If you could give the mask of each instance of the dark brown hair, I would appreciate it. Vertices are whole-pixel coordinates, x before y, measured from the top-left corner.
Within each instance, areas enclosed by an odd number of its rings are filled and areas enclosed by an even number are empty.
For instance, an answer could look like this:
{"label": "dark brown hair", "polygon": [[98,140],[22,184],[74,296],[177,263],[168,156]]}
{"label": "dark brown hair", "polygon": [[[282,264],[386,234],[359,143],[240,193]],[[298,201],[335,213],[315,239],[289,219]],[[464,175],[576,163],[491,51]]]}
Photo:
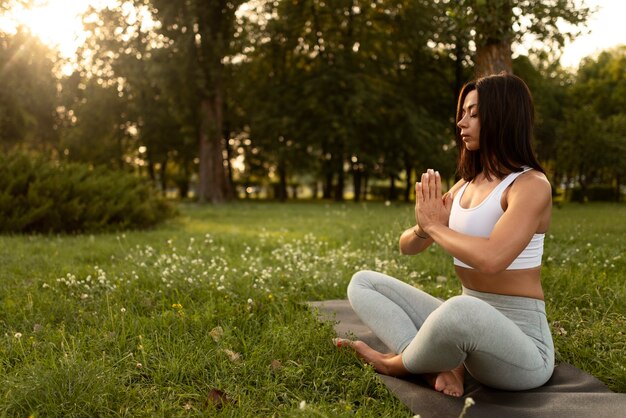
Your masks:
{"label": "dark brown hair", "polygon": [[456,117],[457,123],[461,120],[464,101],[469,92],[476,90],[478,95],[478,115],[480,123],[479,149],[474,151],[467,150],[460,136],[460,129],[457,125],[456,138],[458,157],[457,172],[465,181],[472,181],[482,170],[488,180],[493,176],[501,179],[509,173],[521,171],[523,166],[528,166],[545,173],[535,156],[532,147],[534,116],[534,107],[531,94],[523,80],[513,74],[502,73],[483,77],[468,83],[462,88],[459,98]]}

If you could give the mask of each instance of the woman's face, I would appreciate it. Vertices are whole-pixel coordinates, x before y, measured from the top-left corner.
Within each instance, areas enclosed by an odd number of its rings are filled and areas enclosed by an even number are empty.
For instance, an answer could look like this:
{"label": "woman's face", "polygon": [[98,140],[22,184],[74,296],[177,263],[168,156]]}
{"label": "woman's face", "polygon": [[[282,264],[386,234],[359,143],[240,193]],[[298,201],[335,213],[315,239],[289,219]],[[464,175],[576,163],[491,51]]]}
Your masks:
{"label": "woman's face", "polygon": [[465,97],[462,110],[462,116],[457,125],[461,130],[460,134],[467,150],[471,151],[478,150],[480,145],[479,141],[480,133],[480,122],[478,116],[478,95],[477,90],[472,90]]}

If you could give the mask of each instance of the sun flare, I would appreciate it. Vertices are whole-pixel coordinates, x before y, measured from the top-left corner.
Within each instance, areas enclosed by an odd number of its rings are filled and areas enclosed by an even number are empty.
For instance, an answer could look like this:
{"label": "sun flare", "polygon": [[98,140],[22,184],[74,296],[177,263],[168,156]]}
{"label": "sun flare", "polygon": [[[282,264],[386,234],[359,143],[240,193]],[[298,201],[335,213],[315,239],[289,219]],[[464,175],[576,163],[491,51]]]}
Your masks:
{"label": "sun flare", "polygon": [[81,16],[90,5],[101,7],[115,2],[111,0],[43,0],[33,2],[32,6],[26,7],[18,4],[5,15],[0,23],[0,30],[11,31],[21,26],[26,28],[43,42],[51,47],[58,49],[61,55],[66,58],[72,57],[75,53],[77,48],[84,42],[86,36]]}

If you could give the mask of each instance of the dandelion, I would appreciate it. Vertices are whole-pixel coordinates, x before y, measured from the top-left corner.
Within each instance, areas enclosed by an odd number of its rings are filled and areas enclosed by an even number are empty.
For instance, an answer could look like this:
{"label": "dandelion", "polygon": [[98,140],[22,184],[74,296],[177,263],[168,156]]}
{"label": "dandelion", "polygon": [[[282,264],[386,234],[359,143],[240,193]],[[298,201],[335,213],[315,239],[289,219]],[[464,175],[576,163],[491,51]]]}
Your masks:
{"label": "dandelion", "polygon": [[471,397],[467,397],[465,400],[463,410],[462,409],[460,416],[459,414],[459,418],[463,418],[465,415],[467,411],[471,406],[475,405],[475,401]]}
{"label": "dandelion", "polygon": [[136,368],[139,369],[143,367],[142,363],[138,362],[137,364],[136,362]]}
{"label": "dandelion", "polygon": [[304,400],[302,400],[299,405],[299,409],[302,410],[304,410],[306,407],[306,401]]}
{"label": "dandelion", "polygon": [[14,334],[14,338],[19,339],[21,339],[23,335],[22,333],[18,332]]}
{"label": "dandelion", "polygon": [[174,303],[173,305],[172,303],[172,308],[175,309],[179,310],[183,308],[182,304],[178,303]]}
{"label": "dandelion", "polygon": [[127,310],[123,307],[120,309],[121,313],[125,313],[126,311]]}

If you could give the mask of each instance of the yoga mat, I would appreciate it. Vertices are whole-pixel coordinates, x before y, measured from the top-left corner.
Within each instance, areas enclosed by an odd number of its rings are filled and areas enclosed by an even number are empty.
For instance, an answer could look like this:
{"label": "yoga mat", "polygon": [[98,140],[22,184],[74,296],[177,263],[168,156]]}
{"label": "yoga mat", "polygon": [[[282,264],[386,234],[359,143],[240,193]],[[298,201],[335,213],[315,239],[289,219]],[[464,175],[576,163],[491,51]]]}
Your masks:
{"label": "yoga mat", "polygon": [[[601,381],[569,364],[560,364],[556,366],[552,377],[544,386],[528,391],[512,392],[493,389],[482,385],[473,379],[466,372],[465,393],[462,398],[454,398],[435,391],[418,377],[398,378],[378,374],[381,380],[414,414],[418,414],[422,418],[437,418],[458,417],[462,410],[466,397],[471,397],[476,403],[468,409],[464,417],[471,418],[535,418],[539,417],[554,418],[583,418],[626,417],[626,394],[613,393]],[[382,352],[391,352],[360,320],[346,300],[329,300],[307,303],[317,314],[320,320],[334,322],[334,329],[339,337],[360,339],[375,349]]]}

